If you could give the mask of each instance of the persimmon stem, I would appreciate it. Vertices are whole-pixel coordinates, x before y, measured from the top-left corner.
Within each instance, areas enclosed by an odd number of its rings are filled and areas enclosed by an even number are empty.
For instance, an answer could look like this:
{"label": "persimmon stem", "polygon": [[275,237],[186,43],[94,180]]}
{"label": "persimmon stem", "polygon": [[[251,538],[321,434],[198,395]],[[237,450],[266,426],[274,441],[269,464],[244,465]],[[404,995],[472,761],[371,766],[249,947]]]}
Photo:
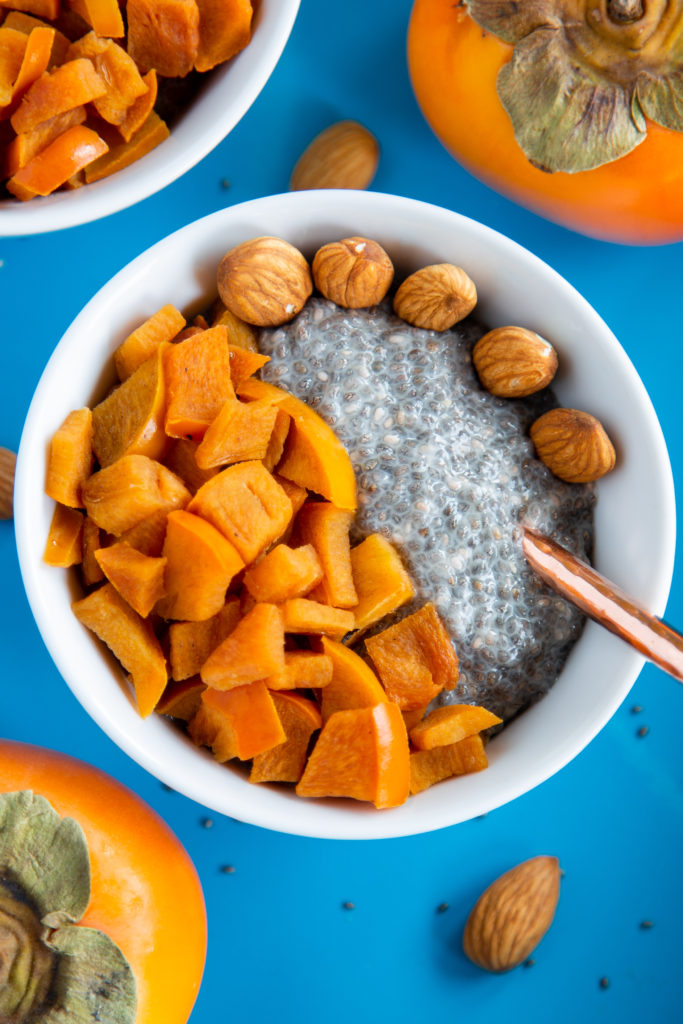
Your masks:
{"label": "persimmon stem", "polygon": [[618,24],[622,24],[634,22],[641,19],[645,13],[645,4],[644,0],[608,0],[607,5],[607,12],[610,20]]}

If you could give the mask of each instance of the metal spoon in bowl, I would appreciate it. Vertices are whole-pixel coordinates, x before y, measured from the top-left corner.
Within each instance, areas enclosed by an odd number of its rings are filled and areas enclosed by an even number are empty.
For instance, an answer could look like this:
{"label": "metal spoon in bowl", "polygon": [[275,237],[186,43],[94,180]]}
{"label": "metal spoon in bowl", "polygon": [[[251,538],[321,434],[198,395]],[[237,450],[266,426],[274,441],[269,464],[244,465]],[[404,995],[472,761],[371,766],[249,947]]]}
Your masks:
{"label": "metal spoon in bowl", "polygon": [[683,681],[683,637],[660,620],[643,609],[608,580],[559,544],[527,527],[523,527],[522,547],[527,560],[536,573],[552,588],[597,622],[627,642],[652,662],[679,681]]}

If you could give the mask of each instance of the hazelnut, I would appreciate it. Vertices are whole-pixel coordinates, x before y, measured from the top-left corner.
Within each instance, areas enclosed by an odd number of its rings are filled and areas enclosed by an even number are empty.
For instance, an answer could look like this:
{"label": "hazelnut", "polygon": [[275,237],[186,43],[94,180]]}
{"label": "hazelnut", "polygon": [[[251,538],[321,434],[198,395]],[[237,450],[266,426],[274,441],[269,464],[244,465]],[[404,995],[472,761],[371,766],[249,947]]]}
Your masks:
{"label": "hazelnut", "polygon": [[315,254],[312,265],[314,283],[324,297],[345,308],[360,308],[375,305],[384,298],[393,280],[394,269],[390,258],[381,246],[372,240],[361,237],[351,237],[321,247]]}
{"label": "hazelnut", "polygon": [[291,320],[303,307],[313,289],[309,265],[301,252],[288,242],[275,237],[263,236],[242,243],[225,254],[218,267],[217,284],[220,298],[228,310],[243,321],[256,326],[278,326]]}
{"label": "hazelnut", "polygon": [[333,124],[318,135],[310,144],[299,159],[291,176],[290,189],[295,190],[330,188],[366,189],[375,175],[379,158],[379,148],[376,138],[365,128],[355,121],[347,120]]}
{"label": "hazelnut", "polygon": [[574,409],[556,408],[539,417],[530,427],[530,435],[538,456],[556,477],[570,483],[585,483],[599,479],[613,468],[616,460],[614,447],[601,423],[591,414]]}
{"label": "hazelnut", "polygon": [[443,263],[422,268],[405,279],[398,289],[394,298],[394,310],[398,316],[414,326],[439,331],[447,330],[470,313],[476,304],[477,296],[475,285],[464,270],[451,264]]}
{"label": "hazelnut", "polygon": [[494,395],[513,398],[526,396],[535,393],[548,385],[556,373],[558,362],[554,348],[536,333],[521,327],[505,326],[488,331],[475,345],[472,354],[473,362],[482,386]]}

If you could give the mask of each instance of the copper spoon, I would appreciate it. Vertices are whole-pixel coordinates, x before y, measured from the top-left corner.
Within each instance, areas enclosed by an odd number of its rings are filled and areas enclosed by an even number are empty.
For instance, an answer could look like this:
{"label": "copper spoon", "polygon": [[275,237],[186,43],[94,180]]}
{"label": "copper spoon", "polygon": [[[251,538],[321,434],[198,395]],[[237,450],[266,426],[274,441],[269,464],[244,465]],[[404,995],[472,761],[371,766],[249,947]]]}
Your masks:
{"label": "copper spoon", "polygon": [[627,642],[652,662],[679,681],[683,681],[683,637],[660,620],[640,607],[606,578],[554,541],[523,525],[522,547],[527,560],[536,573],[552,588],[601,625]]}

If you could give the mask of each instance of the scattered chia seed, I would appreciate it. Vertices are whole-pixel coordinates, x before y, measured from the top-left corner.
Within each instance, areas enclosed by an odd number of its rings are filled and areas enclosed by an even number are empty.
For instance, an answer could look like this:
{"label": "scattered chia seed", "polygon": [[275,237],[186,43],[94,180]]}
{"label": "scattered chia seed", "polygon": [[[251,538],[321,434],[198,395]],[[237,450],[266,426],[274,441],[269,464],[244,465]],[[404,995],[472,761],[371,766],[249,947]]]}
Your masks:
{"label": "scattered chia seed", "polygon": [[606,977],[602,977],[599,982],[599,987],[604,990],[605,989],[609,988],[610,984],[609,979]]}
{"label": "scattered chia seed", "polygon": [[631,713],[633,714],[637,714],[641,713],[643,709],[642,706],[638,705],[634,705],[631,709]]}
{"label": "scattered chia seed", "polygon": [[206,818],[201,819],[201,826],[207,829],[211,828],[213,825],[213,820],[210,818],[206,817]]}
{"label": "scattered chia seed", "polygon": [[220,869],[222,873],[229,874],[231,874],[235,872],[235,870],[234,866],[230,865],[223,865]]}
{"label": "scattered chia seed", "polygon": [[641,738],[645,737],[648,733],[650,729],[646,726],[641,726],[637,731],[637,736]]}
{"label": "scattered chia seed", "polygon": [[535,965],[535,959],[533,958],[529,958],[523,962],[523,967],[525,968],[529,968]]}
{"label": "scattered chia seed", "polygon": [[655,924],[650,920],[643,920],[639,926],[641,930],[648,930],[652,928]]}
{"label": "scattered chia seed", "polygon": [[449,904],[446,902],[441,902],[436,909],[437,913],[442,913],[446,912],[449,908]]}
{"label": "scattered chia seed", "polygon": [[227,179],[222,179],[220,183],[222,189],[229,189],[231,184],[229,180]]}
{"label": "scattered chia seed", "polygon": [[342,903],[342,909],[349,910],[353,910],[355,909],[355,905],[353,902],[347,901]]}

